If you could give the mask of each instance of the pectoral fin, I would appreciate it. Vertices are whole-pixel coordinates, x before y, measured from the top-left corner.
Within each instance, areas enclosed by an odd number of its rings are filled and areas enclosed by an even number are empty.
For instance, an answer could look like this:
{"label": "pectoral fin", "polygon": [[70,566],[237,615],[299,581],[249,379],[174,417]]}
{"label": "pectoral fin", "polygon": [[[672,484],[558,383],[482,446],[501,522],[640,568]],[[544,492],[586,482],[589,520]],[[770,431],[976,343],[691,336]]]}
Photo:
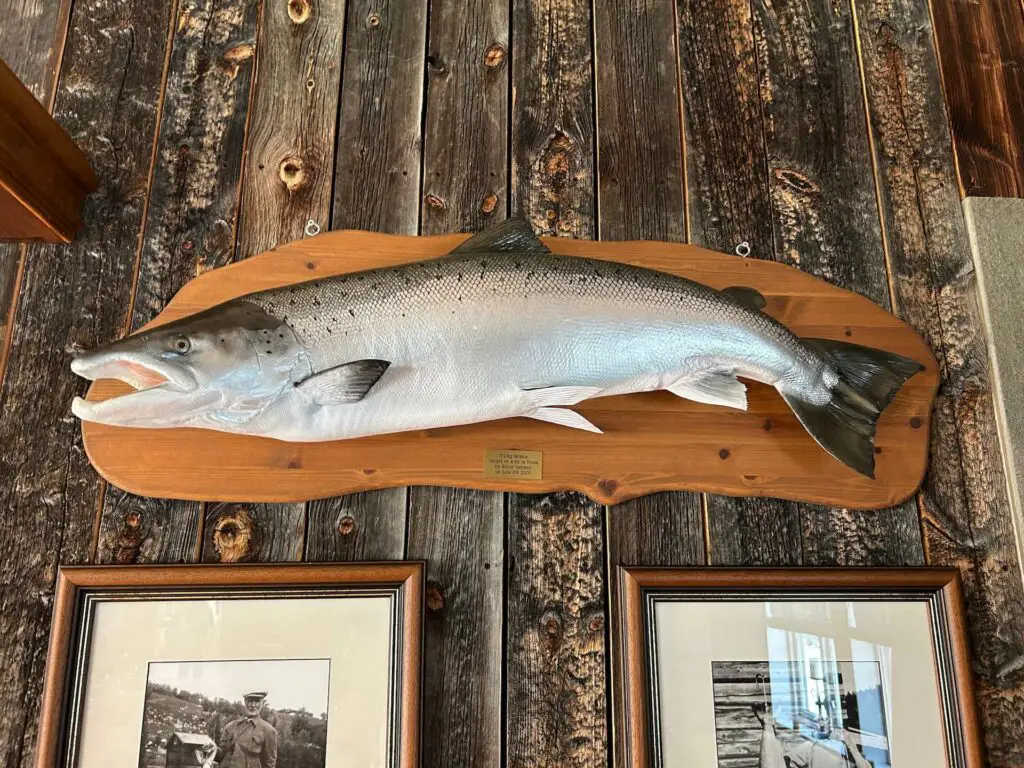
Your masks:
{"label": "pectoral fin", "polygon": [[565,408],[543,407],[526,415],[531,418],[581,430],[602,434],[602,430],[597,427],[577,412]]}
{"label": "pectoral fin", "polygon": [[698,378],[690,378],[679,381],[667,387],[668,391],[680,397],[709,405],[719,405],[743,410],[747,409],[746,392],[746,386],[732,374],[722,373],[707,373]]}
{"label": "pectoral fin", "polygon": [[307,395],[319,405],[351,404],[362,400],[391,364],[387,361],[368,359],[347,363],[315,374],[296,385],[297,390]]}

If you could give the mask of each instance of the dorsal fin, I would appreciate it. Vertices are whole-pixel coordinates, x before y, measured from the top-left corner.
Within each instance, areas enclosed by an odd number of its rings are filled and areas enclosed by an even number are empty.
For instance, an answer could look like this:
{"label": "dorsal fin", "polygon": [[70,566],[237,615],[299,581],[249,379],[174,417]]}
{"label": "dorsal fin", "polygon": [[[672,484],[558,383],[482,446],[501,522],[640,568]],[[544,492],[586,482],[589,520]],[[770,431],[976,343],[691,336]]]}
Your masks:
{"label": "dorsal fin", "polygon": [[546,253],[551,252],[537,237],[528,223],[522,218],[517,216],[490,227],[476,234],[451,251],[452,254],[491,253],[503,251],[534,252]]}
{"label": "dorsal fin", "polygon": [[761,311],[766,305],[766,299],[760,292],[753,288],[741,286],[732,286],[721,290],[743,306],[753,311]]}

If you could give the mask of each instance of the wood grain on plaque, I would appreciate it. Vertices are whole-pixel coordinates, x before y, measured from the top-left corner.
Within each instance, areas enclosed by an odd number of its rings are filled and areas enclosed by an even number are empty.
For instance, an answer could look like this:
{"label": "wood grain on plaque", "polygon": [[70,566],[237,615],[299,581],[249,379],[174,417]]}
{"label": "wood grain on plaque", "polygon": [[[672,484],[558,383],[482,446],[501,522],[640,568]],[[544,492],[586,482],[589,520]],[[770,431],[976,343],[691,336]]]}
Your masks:
{"label": "wood grain on plaque", "polygon": [[[607,432],[598,436],[519,419],[334,442],[301,444],[197,430],[137,430],[85,423],[86,447],[95,466],[116,485],[151,495],[232,500],[289,501],[401,484],[436,484],[530,491],[576,489],[607,503],[660,490],[690,488],[751,495],[770,495],[864,507],[889,506],[914,493],[924,472],[930,407],[937,380],[937,366],[921,339],[899,320],[867,300],[782,265],[717,254],[692,247],[654,242],[610,243],[553,239],[546,241],[555,252],[609,258],[677,273],[716,287],[751,285],[767,296],[767,310],[801,336],[842,339],[896,352],[924,362],[928,370],[910,379],[882,417],[876,442],[877,480],[866,479],[830,457],[813,442],[772,389],[751,383],[749,411],[741,412],[692,403],[663,392],[599,399],[581,404],[579,410]],[[317,277],[446,254],[462,238],[449,236],[416,239],[350,231],[331,233],[286,246],[193,280],[160,315],[159,322],[167,322],[244,293]],[[483,477],[484,452],[493,447],[544,451],[543,480],[515,482]],[[100,399],[125,390],[123,383],[96,382],[89,396]],[[197,453],[219,456],[218,473],[213,477],[195,457]]]}

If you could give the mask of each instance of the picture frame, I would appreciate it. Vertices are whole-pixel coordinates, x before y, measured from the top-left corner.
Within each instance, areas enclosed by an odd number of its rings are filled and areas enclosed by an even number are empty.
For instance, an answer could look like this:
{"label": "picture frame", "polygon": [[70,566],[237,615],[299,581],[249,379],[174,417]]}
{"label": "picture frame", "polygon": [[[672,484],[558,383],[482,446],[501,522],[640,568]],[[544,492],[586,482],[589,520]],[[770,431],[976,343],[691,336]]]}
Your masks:
{"label": "picture frame", "polygon": [[377,765],[388,768],[415,768],[419,765],[425,563],[417,561],[367,563],[251,565],[86,566],[61,568],[58,574],[35,763],[38,768],[108,764],[230,766],[244,754],[261,754],[261,765],[277,762],[279,750],[292,749],[291,763],[314,766]]}
{"label": "picture frame", "polygon": [[[614,691],[618,765],[634,768],[704,768],[818,764],[843,766],[981,768],[985,763],[972,682],[963,593],[959,571],[951,568],[761,569],[618,567],[617,660]],[[817,751],[818,763],[807,756]]]}

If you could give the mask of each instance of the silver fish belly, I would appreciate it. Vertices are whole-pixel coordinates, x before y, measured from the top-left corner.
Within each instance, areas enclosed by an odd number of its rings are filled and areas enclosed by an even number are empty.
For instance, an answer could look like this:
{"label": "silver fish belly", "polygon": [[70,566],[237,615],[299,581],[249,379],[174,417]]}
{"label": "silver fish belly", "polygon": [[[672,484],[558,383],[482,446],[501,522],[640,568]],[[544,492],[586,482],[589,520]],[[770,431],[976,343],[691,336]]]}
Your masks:
{"label": "silver fish belly", "polygon": [[[905,358],[847,343],[800,339],[749,302],[755,291],[721,292],[676,276],[618,263],[550,254],[524,222],[512,220],[474,237],[446,257],[324,279],[240,297],[193,319],[189,317],[150,333],[151,359],[135,336],[85,355],[72,365],[79,374],[103,373],[127,380],[148,369],[170,382],[163,387],[201,402],[184,424],[295,441],[322,441],[523,416],[600,432],[570,406],[588,398],[664,389],[699,402],[738,408],[747,406],[741,376],[776,387],[814,438],[833,455],[867,475],[874,471],[872,444],[876,419],[903,382],[921,367]],[[123,407],[75,403],[81,418],[124,424]],[[134,420],[133,426],[181,426],[182,418],[162,421],[158,412]],[[118,365],[133,366],[119,377]]]}

